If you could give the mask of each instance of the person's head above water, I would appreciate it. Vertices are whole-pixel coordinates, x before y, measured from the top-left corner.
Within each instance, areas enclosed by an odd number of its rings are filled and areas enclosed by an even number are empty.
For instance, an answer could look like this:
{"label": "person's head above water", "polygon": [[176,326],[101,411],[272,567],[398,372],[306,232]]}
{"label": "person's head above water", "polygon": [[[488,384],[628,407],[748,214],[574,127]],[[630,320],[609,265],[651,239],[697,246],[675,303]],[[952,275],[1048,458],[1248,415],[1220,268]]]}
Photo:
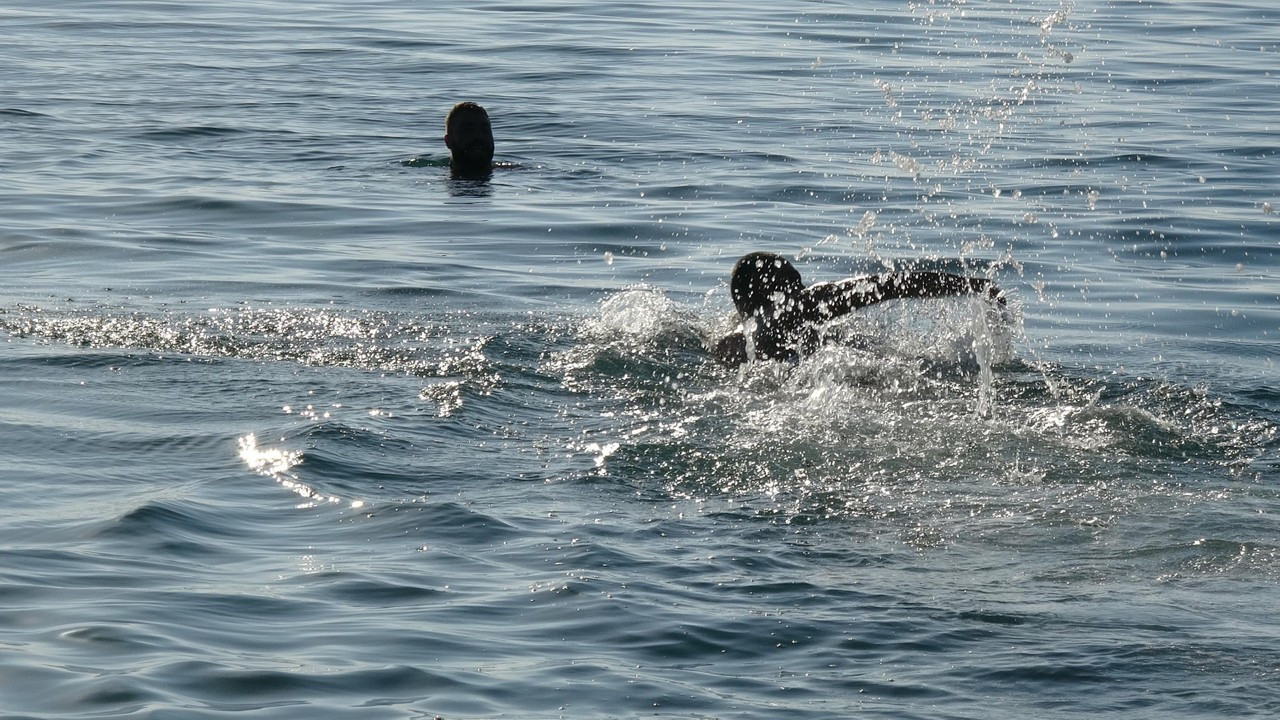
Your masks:
{"label": "person's head above water", "polygon": [[731,295],[736,308],[743,317],[750,317],[760,310],[777,306],[784,298],[793,298],[805,289],[799,271],[781,255],[769,252],[752,252],[739,259],[733,268],[730,286]]}
{"label": "person's head above water", "polygon": [[486,174],[492,170],[494,150],[494,142],[490,119],[485,109],[476,103],[467,101],[459,103],[452,108],[445,121],[446,131],[444,141],[451,153],[452,166],[455,173],[476,174]]}

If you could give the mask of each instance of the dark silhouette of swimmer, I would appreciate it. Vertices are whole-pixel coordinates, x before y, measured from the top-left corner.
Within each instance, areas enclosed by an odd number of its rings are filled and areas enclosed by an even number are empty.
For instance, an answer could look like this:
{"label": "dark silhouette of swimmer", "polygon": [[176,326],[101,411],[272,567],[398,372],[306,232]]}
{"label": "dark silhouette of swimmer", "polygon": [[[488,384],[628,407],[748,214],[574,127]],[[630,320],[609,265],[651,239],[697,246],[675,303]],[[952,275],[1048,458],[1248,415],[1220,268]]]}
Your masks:
{"label": "dark silhouette of swimmer", "polygon": [[753,252],[739,259],[734,267],[730,285],[731,295],[742,321],[739,329],[718,341],[713,352],[722,363],[734,366],[756,359],[793,361],[816,350],[821,342],[820,325],[862,307],[893,299],[942,297],[972,293],[985,293],[1002,305],[1005,301],[1002,291],[989,280],[930,271],[897,271],[805,286],[797,269],[782,256],[767,252]]}
{"label": "dark silhouette of swimmer", "polygon": [[489,176],[493,168],[494,140],[490,121],[487,111],[476,103],[467,101],[456,104],[446,117],[444,142],[451,152],[451,168],[454,178],[481,179]]}

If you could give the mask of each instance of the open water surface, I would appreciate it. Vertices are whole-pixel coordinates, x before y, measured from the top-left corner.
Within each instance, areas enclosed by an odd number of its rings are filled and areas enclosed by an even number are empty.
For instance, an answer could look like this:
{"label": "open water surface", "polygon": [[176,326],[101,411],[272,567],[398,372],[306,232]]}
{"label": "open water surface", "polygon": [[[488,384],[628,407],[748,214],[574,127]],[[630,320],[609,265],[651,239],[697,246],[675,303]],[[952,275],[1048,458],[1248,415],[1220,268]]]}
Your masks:
{"label": "open water surface", "polygon": [[[8,2],[0,12],[0,716],[18,718],[779,718],[1274,717],[1280,713],[1280,435],[1277,134],[1280,25],[1273,3],[1133,1],[741,2],[410,2]],[[725,283],[735,257],[760,248],[790,255],[810,282],[911,265],[993,277],[1013,298],[1006,312],[968,298],[890,303],[840,322],[832,344],[798,365],[719,368],[704,346],[734,324]],[[464,98],[490,109],[502,165],[488,181],[451,180],[441,139],[444,112]]]}

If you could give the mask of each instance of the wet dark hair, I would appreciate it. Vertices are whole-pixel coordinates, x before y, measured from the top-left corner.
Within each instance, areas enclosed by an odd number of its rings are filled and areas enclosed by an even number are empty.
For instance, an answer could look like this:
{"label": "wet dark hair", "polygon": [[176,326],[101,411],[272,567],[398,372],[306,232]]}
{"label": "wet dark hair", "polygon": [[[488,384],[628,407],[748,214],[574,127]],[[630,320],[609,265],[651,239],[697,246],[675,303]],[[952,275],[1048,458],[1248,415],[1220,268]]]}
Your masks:
{"label": "wet dark hair", "polygon": [[780,292],[787,296],[795,295],[805,288],[799,272],[792,264],[780,255],[769,252],[752,252],[739,259],[733,269],[730,286],[731,295],[736,307],[741,314],[749,317],[760,309],[774,304],[776,294]]}
{"label": "wet dark hair", "polygon": [[488,122],[489,118],[487,111],[480,105],[472,101],[462,101],[453,106],[447,115],[445,120],[446,132],[452,129],[455,118],[469,113],[481,116]]}

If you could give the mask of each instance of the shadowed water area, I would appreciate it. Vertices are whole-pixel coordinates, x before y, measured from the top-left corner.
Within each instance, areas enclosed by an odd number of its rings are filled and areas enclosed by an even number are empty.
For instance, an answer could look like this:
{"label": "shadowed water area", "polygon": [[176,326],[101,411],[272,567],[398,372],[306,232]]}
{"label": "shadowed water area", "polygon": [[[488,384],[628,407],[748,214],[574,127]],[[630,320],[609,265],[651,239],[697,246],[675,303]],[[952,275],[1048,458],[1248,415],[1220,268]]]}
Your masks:
{"label": "shadowed water area", "polygon": [[[1279,712],[1280,416],[1276,61],[1280,24],[1269,2],[776,2],[772,3],[482,2],[446,9],[419,2],[13,2],[0,9],[0,523],[0,715],[16,718],[780,718],[1273,717]],[[829,343],[800,362],[721,367],[706,349],[737,323],[727,284],[734,260],[755,249],[784,253],[810,283],[896,269],[940,270],[993,279],[1010,298],[1004,309],[976,296],[890,302],[861,310],[826,327]],[[489,108],[499,163],[488,179],[451,178],[442,119],[464,98]]]}

